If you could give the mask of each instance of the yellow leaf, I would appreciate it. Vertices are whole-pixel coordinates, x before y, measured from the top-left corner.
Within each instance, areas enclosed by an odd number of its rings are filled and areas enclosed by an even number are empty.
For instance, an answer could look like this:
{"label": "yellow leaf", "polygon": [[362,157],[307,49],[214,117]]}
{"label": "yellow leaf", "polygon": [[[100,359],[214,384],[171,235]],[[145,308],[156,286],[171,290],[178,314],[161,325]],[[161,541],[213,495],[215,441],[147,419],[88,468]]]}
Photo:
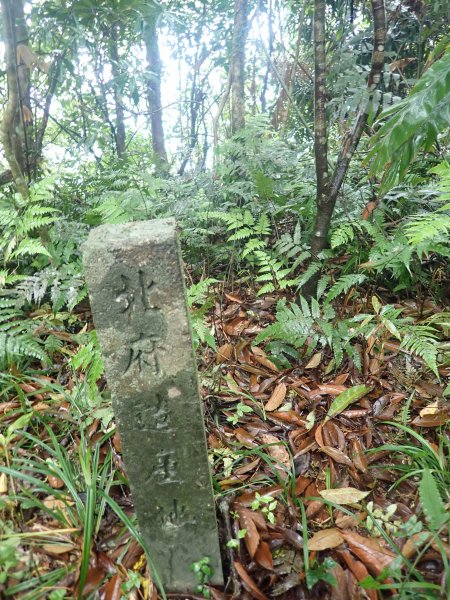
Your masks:
{"label": "yellow leaf", "polygon": [[343,488],[331,489],[320,491],[319,494],[326,500],[338,504],[353,504],[357,503],[363,499],[371,493],[370,491],[361,491],[355,488],[351,487],[345,487]]}
{"label": "yellow leaf", "polygon": [[320,365],[322,358],[322,353],[320,352],[316,352],[310,360],[305,367],[305,369],[312,369],[317,367]]}

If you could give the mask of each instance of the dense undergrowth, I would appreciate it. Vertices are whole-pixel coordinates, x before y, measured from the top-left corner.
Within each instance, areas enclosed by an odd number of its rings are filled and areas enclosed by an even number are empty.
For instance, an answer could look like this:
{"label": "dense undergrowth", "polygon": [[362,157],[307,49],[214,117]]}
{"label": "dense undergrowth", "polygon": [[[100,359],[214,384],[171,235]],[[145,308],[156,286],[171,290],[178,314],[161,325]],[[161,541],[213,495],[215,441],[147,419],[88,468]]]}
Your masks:
{"label": "dense undergrowth", "polygon": [[[220,500],[224,559],[230,578],[226,592],[209,589],[207,564],[199,566],[199,593],[223,599],[234,590],[239,598],[421,598],[449,597],[450,589],[448,518],[450,476],[447,399],[450,393],[449,231],[450,165],[434,155],[416,162],[404,180],[380,199],[374,193],[374,182],[357,164],[350,172],[337,207],[328,249],[311,258],[308,242],[314,216],[315,174],[307,147],[293,149],[259,118],[224,146],[217,171],[190,178],[160,178],[132,163],[86,164],[75,173],[67,170],[34,182],[27,203],[11,191],[0,192],[1,257],[0,330],[1,395],[0,480],[1,505],[0,588],[6,598],[155,598],[158,581],[149,579],[151,548],[143,548],[134,516],[96,336],[93,329],[81,261],[82,243],[92,225],[175,216],[180,224],[195,342],[198,352],[215,489]],[[308,300],[298,295],[302,286],[319,271],[317,295]]]}

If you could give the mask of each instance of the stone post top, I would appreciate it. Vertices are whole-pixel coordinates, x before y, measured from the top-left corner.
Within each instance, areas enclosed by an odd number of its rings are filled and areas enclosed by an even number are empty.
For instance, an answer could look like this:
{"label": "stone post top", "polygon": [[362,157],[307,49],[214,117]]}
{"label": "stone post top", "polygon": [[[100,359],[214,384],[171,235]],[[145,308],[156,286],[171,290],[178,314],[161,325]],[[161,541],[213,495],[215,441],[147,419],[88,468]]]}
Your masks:
{"label": "stone post top", "polygon": [[151,241],[158,243],[168,239],[172,239],[176,234],[176,221],[173,217],[172,218],[158,219],[142,221],[138,221],[124,224],[107,224],[101,225],[91,230],[87,240],[83,245],[83,251],[86,252],[90,248],[97,245],[104,247],[106,238],[112,246],[122,246],[128,242],[134,245],[141,241],[147,243]]}

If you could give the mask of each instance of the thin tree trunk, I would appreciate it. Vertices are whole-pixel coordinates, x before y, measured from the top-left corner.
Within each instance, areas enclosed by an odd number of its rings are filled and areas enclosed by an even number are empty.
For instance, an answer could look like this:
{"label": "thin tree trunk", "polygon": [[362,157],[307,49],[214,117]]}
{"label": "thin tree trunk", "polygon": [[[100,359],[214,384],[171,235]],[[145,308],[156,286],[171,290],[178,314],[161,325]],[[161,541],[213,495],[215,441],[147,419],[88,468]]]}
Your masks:
{"label": "thin tree trunk", "polygon": [[147,65],[147,97],[151,120],[152,146],[155,156],[162,170],[167,169],[168,165],[167,154],[165,146],[165,139],[162,116],[161,85],[161,76],[162,66],[159,49],[158,40],[158,36],[155,18],[151,18],[146,22],[145,33],[145,38]]}
{"label": "thin tree trunk", "polygon": [[269,36],[268,51],[269,57],[266,63],[266,68],[263,80],[262,88],[260,96],[261,108],[261,112],[265,114],[267,107],[266,96],[269,76],[271,68],[271,58],[273,51],[274,34],[273,29],[273,9],[272,2],[273,1],[269,0],[268,9],[268,18]]}
{"label": "thin tree trunk", "polygon": [[[316,0],[314,14],[314,57],[315,67],[314,90],[314,146],[316,173],[316,183],[317,187],[316,194],[317,216],[322,216],[327,205],[329,180],[328,169],[327,124],[326,113],[326,61],[325,38],[325,0]],[[319,226],[314,228],[314,235],[311,244],[311,249],[314,255],[316,246],[320,245],[324,233],[322,228]]]}
{"label": "thin tree trunk", "polygon": [[124,112],[120,89],[120,81],[121,71],[119,62],[118,39],[118,23],[114,23],[111,28],[111,33],[110,37],[111,41],[110,49],[111,59],[111,65],[113,80],[113,91],[116,119],[115,133],[116,151],[119,159],[124,159],[126,152],[126,135],[124,119]]}
{"label": "thin tree trunk", "polygon": [[[320,115],[322,110],[322,102],[326,96],[325,78],[318,80],[321,75],[320,63],[325,67],[325,57],[317,53],[316,42],[315,47],[316,77],[315,85],[316,123],[316,142],[315,146],[317,182],[317,214],[311,240],[311,248],[312,256],[316,257],[327,245],[327,238],[337,198],[348,170],[352,158],[355,152],[367,122],[376,88],[381,79],[384,60],[384,53],[386,34],[386,28],[384,0],[371,0],[374,31],[374,41],[371,66],[367,84],[368,92],[367,98],[360,109],[353,128],[343,141],[330,183],[327,174],[326,154],[321,153],[321,144],[326,144],[326,128],[324,129]],[[309,280],[302,290],[304,296],[309,297],[313,295],[317,286],[319,274]],[[314,20],[321,19],[324,0],[316,0],[315,9],[316,16]]]}
{"label": "thin tree trunk", "polygon": [[230,70],[231,92],[231,127],[232,135],[245,126],[245,50],[248,28],[248,0],[235,0],[233,37],[232,46],[232,52]]}
{"label": "thin tree trunk", "polygon": [[1,6],[3,26],[3,40],[5,47],[5,54],[8,94],[8,99],[1,124],[0,133],[6,159],[9,165],[13,179],[19,192],[24,198],[28,198],[28,187],[25,177],[25,163],[22,138],[19,132],[23,131],[21,109],[20,85],[19,81],[16,56],[15,13],[12,0],[1,0]]}

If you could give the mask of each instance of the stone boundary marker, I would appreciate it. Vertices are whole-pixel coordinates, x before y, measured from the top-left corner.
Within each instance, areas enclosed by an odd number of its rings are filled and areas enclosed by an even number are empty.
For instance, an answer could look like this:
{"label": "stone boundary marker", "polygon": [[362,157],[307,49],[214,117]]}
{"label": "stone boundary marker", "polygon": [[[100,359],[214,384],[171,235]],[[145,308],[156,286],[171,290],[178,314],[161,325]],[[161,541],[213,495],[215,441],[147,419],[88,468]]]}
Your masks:
{"label": "stone boundary marker", "polygon": [[207,556],[214,571],[211,582],[219,585],[223,583],[219,541],[201,406],[198,389],[197,371],[186,304],[183,274],[174,218],[119,225],[104,225],[93,230],[84,246],[84,263],[94,321],[98,335],[118,428],[121,438],[124,458],[140,529],[160,578],[168,591],[183,592],[192,591],[195,586],[195,576],[190,565]]}

